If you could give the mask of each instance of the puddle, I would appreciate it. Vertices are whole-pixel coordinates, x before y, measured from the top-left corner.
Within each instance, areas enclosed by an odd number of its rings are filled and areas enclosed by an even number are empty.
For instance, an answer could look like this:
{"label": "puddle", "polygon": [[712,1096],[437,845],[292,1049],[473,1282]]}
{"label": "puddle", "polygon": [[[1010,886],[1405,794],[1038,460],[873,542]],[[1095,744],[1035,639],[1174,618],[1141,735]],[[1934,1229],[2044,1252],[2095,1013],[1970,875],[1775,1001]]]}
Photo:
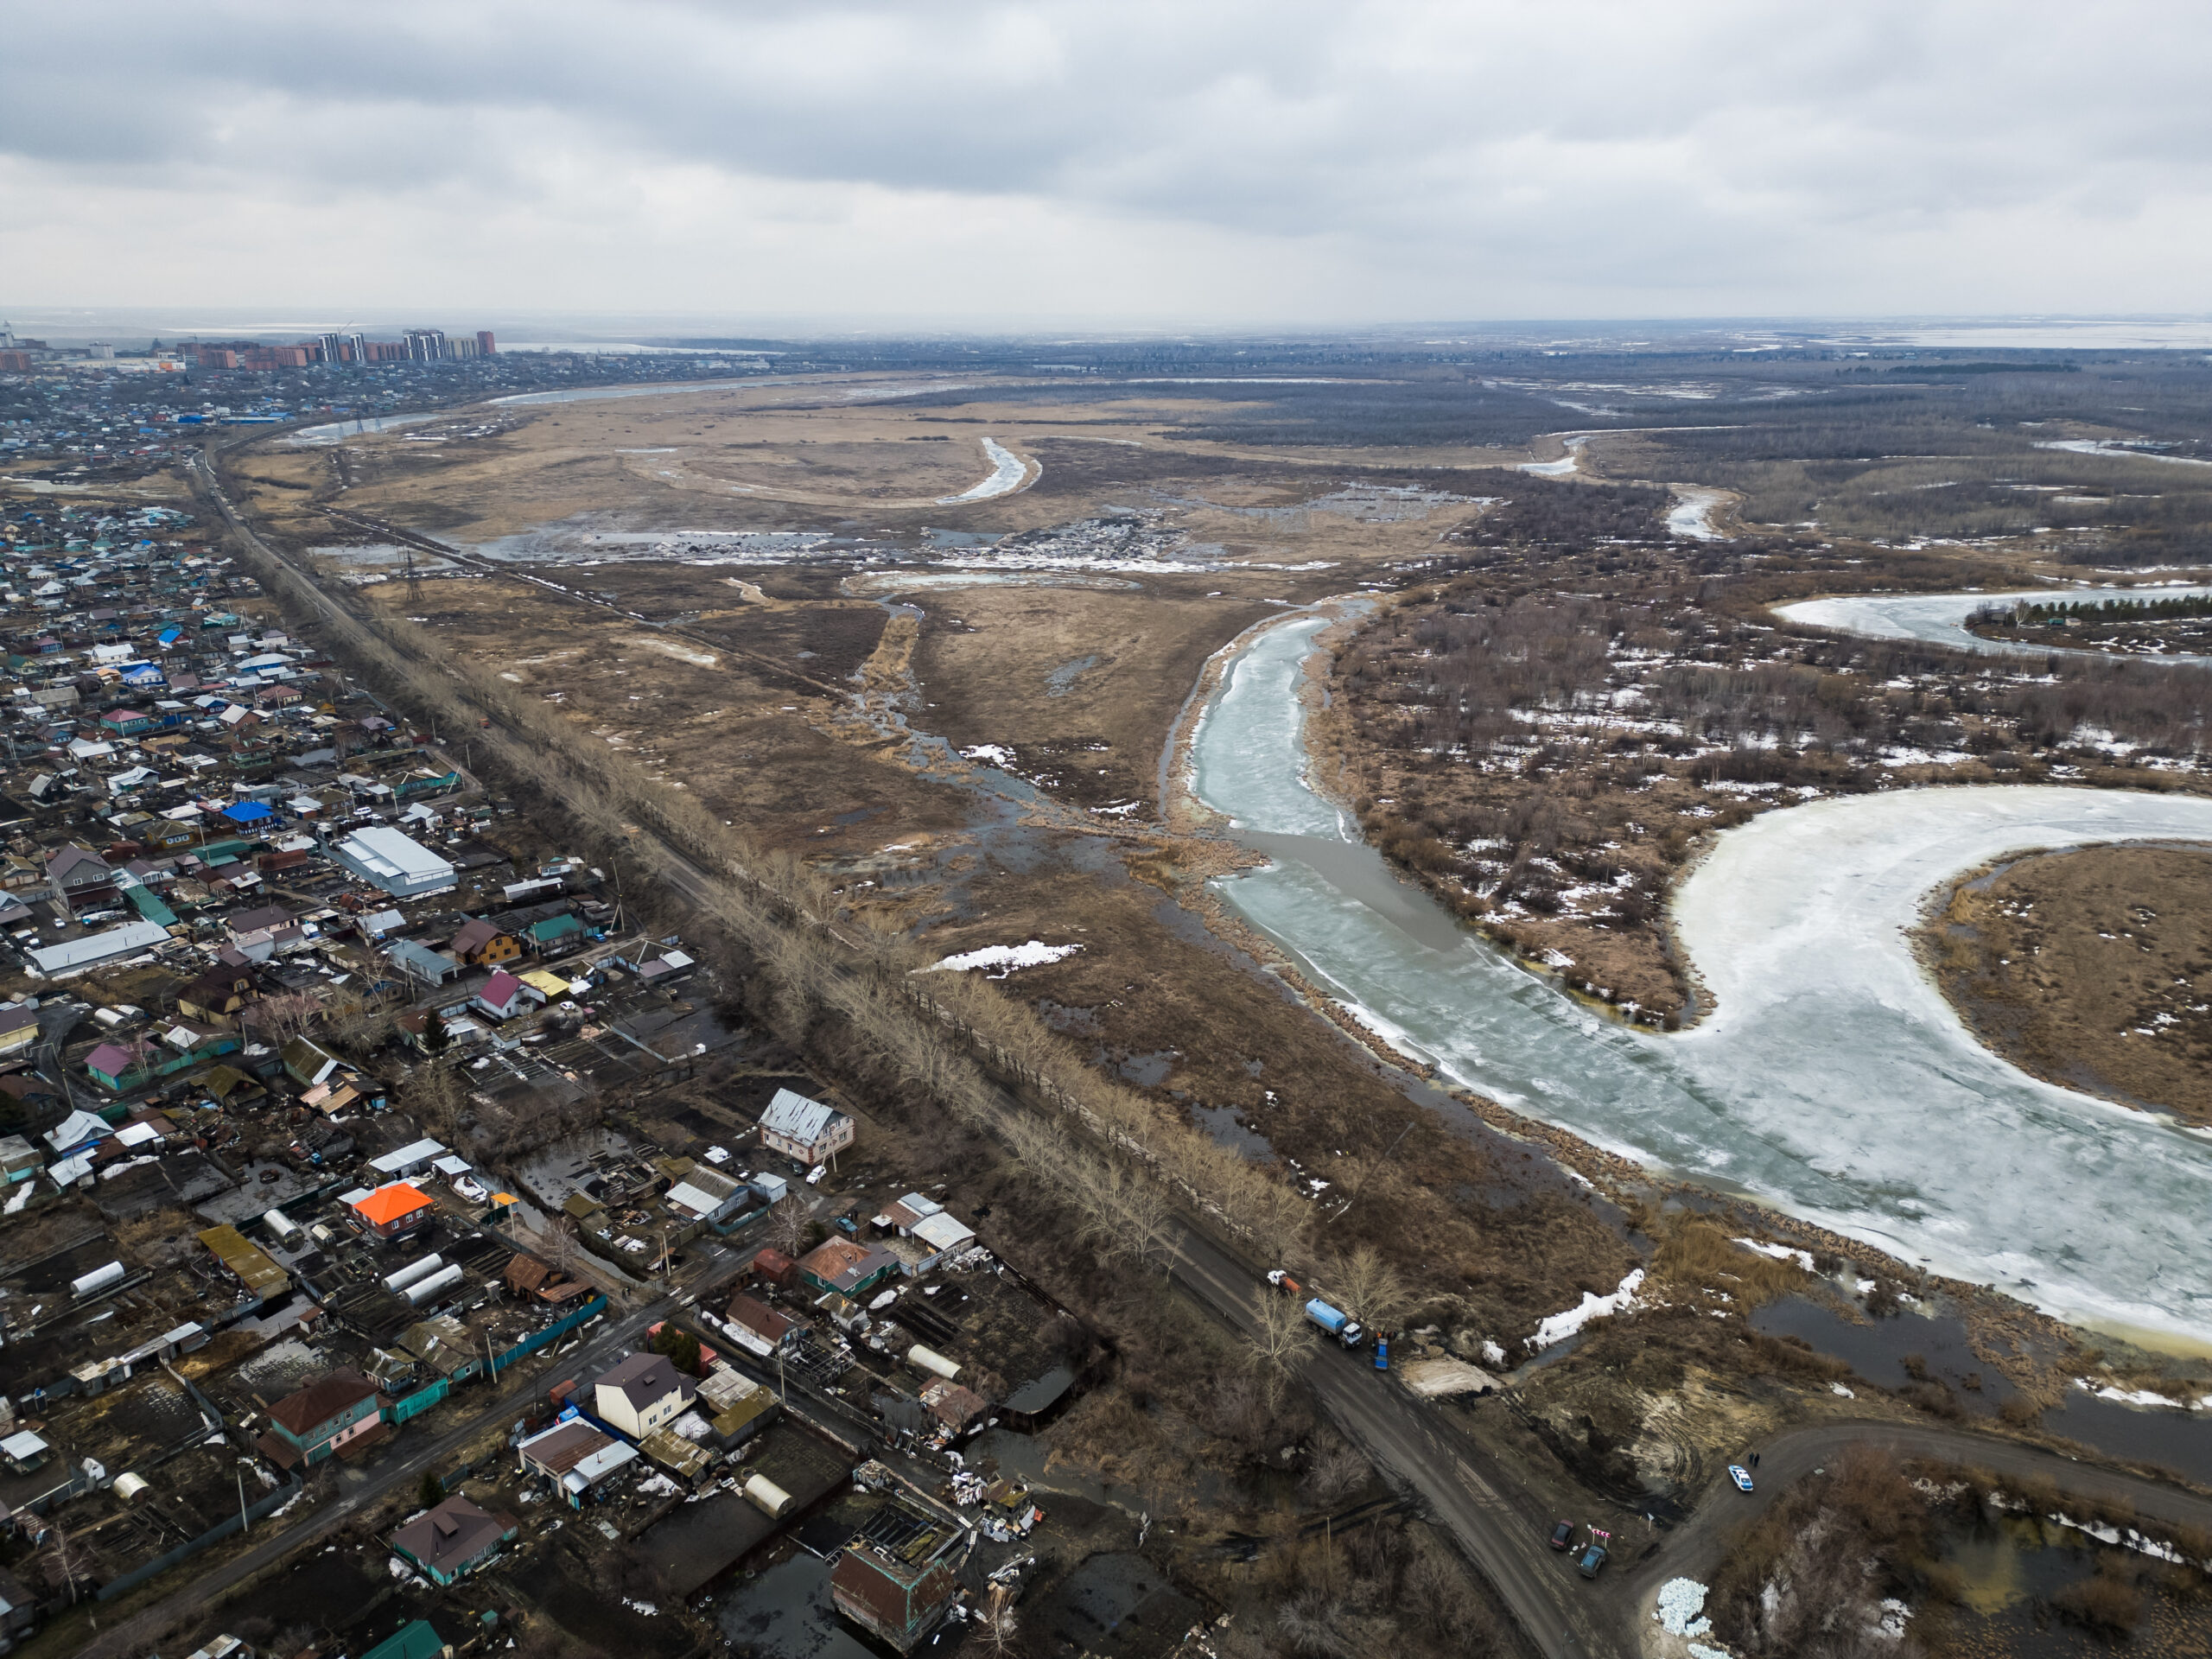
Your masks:
{"label": "puddle", "polygon": [[1193,1118],[1217,1144],[1230,1149],[1252,1162],[1269,1162],[1274,1155],[1268,1138],[1239,1122],[1236,1108],[1229,1106],[1209,1107],[1194,1104],[1191,1109]]}
{"label": "puddle", "polygon": [[[1855,1325],[1827,1308],[1794,1295],[1758,1310],[1750,1317],[1752,1327],[1768,1335],[1800,1337],[1820,1353],[1844,1360],[1866,1381],[1886,1389],[1902,1389],[1912,1382],[1903,1363],[1908,1356],[1921,1355],[1929,1375],[1951,1384],[1955,1397],[1969,1416],[1986,1417],[2017,1391],[2002,1376],[1972,1355],[1963,1323],[1954,1317],[1906,1314]],[[2113,1458],[2152,1464],[2199,1482],[2212,1483],[2212,1421],[2206,1414],[2126,1405],[2071,1389],[2061,1406],[2044,1413],[2045,1429]],[[1979,1393],[1963,1387],[1965,1377],[1979,1371],[1983,1384]]]}
{"label": "puddle", "polygon": [[1128,1055],[1116,1063],[1115,1068],[1118,1075],[1140,1087],[1148,1088],[1160,1086],[1169,1075],[1179,1055],[1174,1051],[1158,1051],[1154,1052]]}
{"label": "puddle", "polygon": [[[1965,1323],[1954,1316],[1904,1313],[1857,1325],[1834,1311],[1800,1296],[1789,1296],[1757,1310],[1750,1317],[1753,1328],[1767,1335],[1800,1338],[1821,1353],[1847,1361],[1860,1377],[1885,1389],[1902,1389],[1915,1381],[1904,1365],[1908,1357],[1919,1356],[1928,1376],[1948,1383],[1963,1409],[1972,1415],[1986,1417],[2017,1391],[2003,1376],[1973,1354]],[[1967,1386],[1970,1377],[1980,1380],[1980,1390]]]}
{"label": "puddle", "polygon": [[718,1628],[735,1650],[766,1659],[878,1659],[874,1650],[862,1643],[836,1613],[831,1597],[830,1565],[801,1551],[731,1590],[715,1615]]}
{"label": "puddle", "polygon": [[1048,696],[1059,697],[1067,696],[1081,676],[1097,665],[1100,659],[1096,654],[1090,654],[1070,661],[1049,671],[1046,677]]}

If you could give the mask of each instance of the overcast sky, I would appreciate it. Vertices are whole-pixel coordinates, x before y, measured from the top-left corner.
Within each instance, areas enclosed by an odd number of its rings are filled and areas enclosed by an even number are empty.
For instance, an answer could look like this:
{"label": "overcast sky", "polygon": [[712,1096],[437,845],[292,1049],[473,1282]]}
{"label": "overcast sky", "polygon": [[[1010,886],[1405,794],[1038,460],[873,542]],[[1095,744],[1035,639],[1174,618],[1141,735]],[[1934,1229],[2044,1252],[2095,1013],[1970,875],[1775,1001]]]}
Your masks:
{"label": "overcast sky", "polygon": [[375,5],[10,0],[0,52],[0,305],[270,307],[322,317],[410,308],[456,315],[536,310],[891,323],[1324,323],[1442,319],[2212,310],[2212,6],[2023,0],[1639,0],[1568,5],[1213,0],[1110,3],[677,3],[377,0]]}

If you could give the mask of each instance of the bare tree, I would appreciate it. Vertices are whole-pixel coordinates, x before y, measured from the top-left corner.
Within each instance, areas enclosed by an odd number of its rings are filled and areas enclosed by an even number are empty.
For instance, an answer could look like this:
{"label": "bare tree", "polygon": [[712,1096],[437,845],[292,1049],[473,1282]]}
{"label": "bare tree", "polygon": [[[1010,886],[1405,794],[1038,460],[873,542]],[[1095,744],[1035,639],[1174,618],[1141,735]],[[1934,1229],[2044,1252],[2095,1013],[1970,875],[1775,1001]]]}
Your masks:
{"label": "bare tree", "polygon": [[56,1591],[66,1591],[69,1603],[73,1605],[79,1597],[79,1581],[88,1571],[90,1563],[86,1551],[71,1541],[65,1528],[58,1523],[49,1525],[38,1559],[47,1583]]}
{"label": "bare tree", "polygon": [[803,1254],[808,1241],[811,1214],[810,1206],[795,1195],[789,1195],[777,1203],[771,1211],[768,1230],[771,1242],[785,1255],[796,1260]]}
{"label": "bare tree", "polygon": [[321,1000],[304,991],[279,993],[260,998],[245,1011],[253,1024],[280,1045],[304,1033],[321,1010]]}
{"label": "bare tree", "polygon": [[1414,1300],[1402,1278],[1374,1245],[1362,1244],[1338,1259],[1330,1268],[1329,1282],[1347,1304],[1349,1312],[1373,1330],[1386,1327],[1406,1312]]}
{"label": "bare tree", "polygon": [[1295,1297],[1264,1292],[1259,1299],[1255,1325],[1248,1338],[1253,1363],[1259,1374],[1268,1410],[1272,1414],[1279,1406],[1283,1389],[1317,1346],[1313,1331]]}

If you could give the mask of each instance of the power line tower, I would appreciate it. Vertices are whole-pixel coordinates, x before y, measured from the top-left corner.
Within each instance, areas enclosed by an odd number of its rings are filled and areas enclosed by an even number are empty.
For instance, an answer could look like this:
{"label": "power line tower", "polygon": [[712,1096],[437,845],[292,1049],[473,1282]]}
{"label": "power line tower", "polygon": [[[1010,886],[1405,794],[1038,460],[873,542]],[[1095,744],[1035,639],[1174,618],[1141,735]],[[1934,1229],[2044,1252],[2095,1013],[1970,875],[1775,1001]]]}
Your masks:
{"label": "power line tower", "polygon": [[405,575],[407,601],[411,613],[419,613],[423,599],[413,549],[410,547],[405,550]]}

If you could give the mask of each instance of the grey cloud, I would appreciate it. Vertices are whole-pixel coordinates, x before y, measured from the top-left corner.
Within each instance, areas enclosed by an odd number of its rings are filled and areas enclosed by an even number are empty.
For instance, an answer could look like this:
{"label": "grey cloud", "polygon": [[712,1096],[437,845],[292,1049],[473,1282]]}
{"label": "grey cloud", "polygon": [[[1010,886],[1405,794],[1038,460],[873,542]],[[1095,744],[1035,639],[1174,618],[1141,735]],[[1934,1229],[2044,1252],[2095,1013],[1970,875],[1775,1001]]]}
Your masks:
{"label": "grey cloud", "polygon": [[1590,282],[1668,295],[1832,280],[1840,251],[1880,259],[1911,241],[1956,232],[1961,258],[1989,258],[1968,224],[2005,214],[2022,226],[2126,219],[2152,200],[2197,203],[2212,193],[2212,101],[2202,98],[2212,17],[2184,6],[1882,0],[1818,10],[1798,4],[1332,4],[1309,0],[1157,3],[581,4],[573,0],[315,8],[236,1],[188,7],[120,3],[19,17],[0,61],[0,151],[98,210],[104,191],[159,188],[211,204],[266,198],[394,202],[421,193],[564,218],[605,179],[690,168],[786,193],[766,211],[787,224],[846,211],[797,199],[806,186],[1015,207],[1061,224],[1179,226],[1219,253],[1218,238],[1297,251],[1329,239],[1345,271],[1372,263],[1392,294],[1450,294],[1454,262],[1478,259],[1522,283]]}

